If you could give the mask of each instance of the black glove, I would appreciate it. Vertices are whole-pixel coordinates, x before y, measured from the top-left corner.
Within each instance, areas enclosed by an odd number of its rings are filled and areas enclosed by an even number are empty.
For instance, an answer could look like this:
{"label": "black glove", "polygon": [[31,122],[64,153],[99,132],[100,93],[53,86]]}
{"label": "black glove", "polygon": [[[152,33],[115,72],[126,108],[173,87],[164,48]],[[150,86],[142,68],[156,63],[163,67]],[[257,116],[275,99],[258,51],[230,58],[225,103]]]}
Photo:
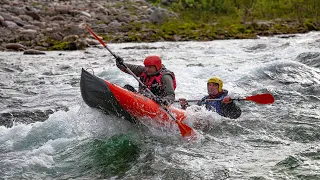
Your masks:
{"label": "black glove", "polygon": [[162,105],[168,105],[169,104],[167,100],[164,100],[159,97],[155,97],[157,98],[153,98],[153,99],[157,104]]}
{"label": "black glove", "polygon": [[156,97],[152,99],[158,104],[162,105],[162,101],[160,97]]}
{"label": "black glove", "polygon": [[120,65],[123,65],[124,62],[122,58],[118,56],[116,58],[116,63]]}

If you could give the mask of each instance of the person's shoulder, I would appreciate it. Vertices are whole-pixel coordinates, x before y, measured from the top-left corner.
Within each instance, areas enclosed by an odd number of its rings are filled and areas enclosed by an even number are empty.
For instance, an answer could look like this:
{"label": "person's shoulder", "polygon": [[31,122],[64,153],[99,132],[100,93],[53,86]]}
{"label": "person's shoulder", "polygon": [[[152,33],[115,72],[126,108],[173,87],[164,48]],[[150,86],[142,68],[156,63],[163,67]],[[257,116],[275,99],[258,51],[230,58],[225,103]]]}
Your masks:
{"label": "person's shoulder", "polygon": [[164,80],[168,80],[172,81],[173,79],[171,75],[172,74],[167,73],[163,73],[165,74],[162,74],[161,80],[163,81]]}
{"label": "person's shoulder", "polygon": [[223,90],[222,95],[224,96],[228,95],[228,90],[224,89]]}

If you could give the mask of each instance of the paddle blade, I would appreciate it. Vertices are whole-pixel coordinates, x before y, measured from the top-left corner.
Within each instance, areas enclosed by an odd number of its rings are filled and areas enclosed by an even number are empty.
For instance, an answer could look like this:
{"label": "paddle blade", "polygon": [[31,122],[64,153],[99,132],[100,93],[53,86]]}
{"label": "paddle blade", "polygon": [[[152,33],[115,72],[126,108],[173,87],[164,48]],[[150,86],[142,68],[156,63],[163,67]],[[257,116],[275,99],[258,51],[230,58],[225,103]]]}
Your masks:
{"label": "paddle blade", "polygon": [[191,136],[194,134],[195,134],[193,130],[193,129],[186,125],[178,121],[176,121],[178,125],[180,132],[182,136],[182,137]]}
{"label": "paddle blade", "polygon": [[268,94],[259,94],[251,96],[245,98],[244,100],[248,100],[261,104],[272,104],[274,101],[274,97],[270,94],[266,93]]}
{"label": "paddle blade", "polygon": [[105,43],[90,29],[88,25],[85,26],[86,28],[90,33],[91,34],[105,47],[106,47]]}

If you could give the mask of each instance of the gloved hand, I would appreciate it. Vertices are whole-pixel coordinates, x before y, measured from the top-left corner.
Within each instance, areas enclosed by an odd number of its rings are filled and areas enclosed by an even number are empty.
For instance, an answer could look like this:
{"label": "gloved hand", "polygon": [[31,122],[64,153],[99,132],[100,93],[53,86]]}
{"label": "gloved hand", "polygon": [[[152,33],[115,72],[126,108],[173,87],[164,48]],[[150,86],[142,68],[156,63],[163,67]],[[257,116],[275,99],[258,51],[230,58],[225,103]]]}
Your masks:
{"label": "gloved hand", "polygon": [[182,109],[186,109],[189,105],[185,98],[180,98],[179,101],[180,104]]}
{"label": "gloved hand", "polygon": [[230,96],[227,96],[223,98],[222,101],[223,103],[228,104],[232,102],[232,100]]}
{"label": "gloved hand", "polygon": [[152,99],[158,104],[162,105],[162,99],[160,97],[156,97]]}
{"label": "gloved hand", "polygon": [[168,105],[169,104],[167,100],[164,100],[159,97],[155,97],[157,98],[153,98],[153,99],[157,104],[162,105]]}
{"label": "gloved hand", "polygon": [[116,58],[116,63],[120,65],[123,65],[124,62],[122,58],[118,56]]}

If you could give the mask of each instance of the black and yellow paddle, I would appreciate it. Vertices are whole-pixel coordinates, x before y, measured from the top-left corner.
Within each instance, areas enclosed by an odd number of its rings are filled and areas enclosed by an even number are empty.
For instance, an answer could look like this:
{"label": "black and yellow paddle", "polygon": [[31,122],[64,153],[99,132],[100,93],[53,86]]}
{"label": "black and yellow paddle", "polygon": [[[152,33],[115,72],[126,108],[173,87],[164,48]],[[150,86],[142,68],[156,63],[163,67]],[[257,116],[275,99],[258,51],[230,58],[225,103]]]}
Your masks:
{"label": "black and yellow paddle", "polygon": [[[272,104],[274,101],[274,97],[270,94],[268,93],[264,93],[266,94],[258,94],[242,98],[234,98],[231,100],[244,101],[250,101],[260,104]],[[204,101],[220,101],[223,99],[207,99]],[[185,100],[188,102],[198,102],[201,100]],[[174,102],[179,102],[179,100],[175,100]]]}
{"label": "black and yellow paddle", "polygon": [[[115,57],[119,64],[123,66],[126,70],[128,72],[139,82],[139,84],[145,87],[145,86],[135,74],[121,61],[122,59],[111,51],[101,39],[90,29],[88,25],[85,25],[85,27],[105,48]],[[161,105],[161,106],[167,113],[177,124],[179,128],[180,132],[183,137],[189,137],[194,135],[195,133],[193,129],[179,121],[175,118],[165,106]],[[145,88],[151,96],[155,99],[157,97],[147,88]]]}

